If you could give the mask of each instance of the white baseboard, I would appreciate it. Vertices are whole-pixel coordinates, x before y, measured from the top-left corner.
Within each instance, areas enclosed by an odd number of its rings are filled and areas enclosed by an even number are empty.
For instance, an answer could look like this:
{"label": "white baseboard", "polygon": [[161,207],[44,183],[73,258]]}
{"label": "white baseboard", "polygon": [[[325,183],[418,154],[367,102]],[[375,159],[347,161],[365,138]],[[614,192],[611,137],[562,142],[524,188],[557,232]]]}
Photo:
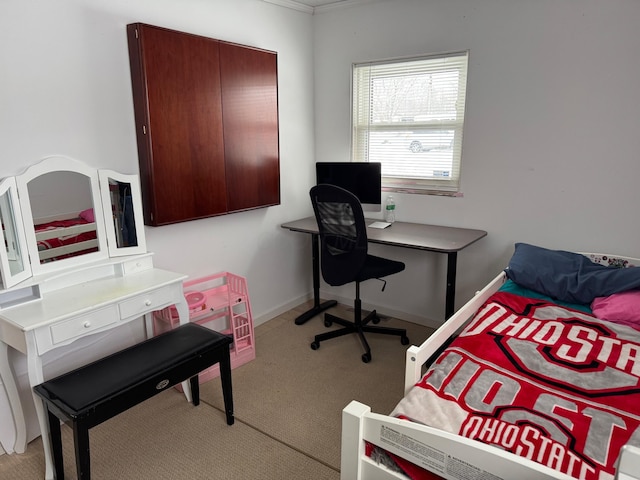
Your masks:
{"label": "white baseboard", "polygon": [[254,327],[266,322],[271,319],[294,308],[299,305],[313,298],[311,293],[300,296],[295,299],[280,305],[275,308],[270,310],[267,312],[253,318],[254,322]]}
{"label": "white baseboard", "polygon": [[[441,321],[430,319],[424,316],[412,314],[391,308],[385,305],[378,304],[374,304],[367,302],[363,302],[362,305],[363,310],[371,311],[375,309],[382,316],[387,316],[399,319],[420,325],[436,329],[441,326],[443,322]],[[344,297],[331,292],[321,291],[320,293],[322,300],[335,300],[344,305],[349,306],[353,306],[354,298]]]}

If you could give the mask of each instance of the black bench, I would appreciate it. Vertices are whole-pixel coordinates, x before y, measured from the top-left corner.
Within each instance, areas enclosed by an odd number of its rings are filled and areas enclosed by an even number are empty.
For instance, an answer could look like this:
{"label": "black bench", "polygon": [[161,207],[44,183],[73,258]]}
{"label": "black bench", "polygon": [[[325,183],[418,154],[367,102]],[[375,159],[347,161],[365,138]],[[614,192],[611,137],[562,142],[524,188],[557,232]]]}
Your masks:
{"label": "black bench", "polygon": [[48,381],[34,387],[34,391],[43,399],[48,415],[51,445],[56,478],[62,480],[64,476],[60,420],[72,422],[78,479],[90,480],[90,458],[88,430],[166,389],[190,378],[193,406],[199,405],[199,390],[198,373],[219,362],[227,424],[234,424],[229,346],[232,342],[232,338],[199,325],[190,323],[179,327]]}

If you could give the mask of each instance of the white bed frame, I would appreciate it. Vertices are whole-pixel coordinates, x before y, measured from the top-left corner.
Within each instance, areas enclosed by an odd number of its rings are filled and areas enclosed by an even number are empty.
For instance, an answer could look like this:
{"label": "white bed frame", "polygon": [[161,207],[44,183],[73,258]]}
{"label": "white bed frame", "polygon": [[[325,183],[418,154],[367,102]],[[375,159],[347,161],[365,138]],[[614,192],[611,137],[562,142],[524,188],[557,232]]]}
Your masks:
{"label": "white bed frame", "polygon": [[[493,480],[573,480],[573,478],[538,463],[480,442],[434,428],[381,414],[372,413],[370,407],[353,400],[342,413],[341,480],[391,480],[408,478],[374,461],[365,454],[365,440],[375,444],[398,456],[430,470],[448,480],[469,480],[479,478],[489,478]],[[455,334],[470,320],[485,301],[503,285],[507,278],[506,273],[502,272],[460,309],[420,346],[412,346],[407,350],[405,373],[405,394],[419,381],[425,371],[425,364],[451,336]],[[640,449],[627,446],[622,450],[616,480],[640,480]],[[640,266],[640,259],[613,255],[583,253],[593,261],[604,263],[604,258],[627,260],[630,264]]]}
{"label": "white bed frame", "polygon": [[[85,232],[96,231],[96,222],[91,222],[67,227],[61,227],[48,230],[36,231],[35,234],[37,242],[55,238],[77,235]],[[52,258],[98,247],[98,239],[93,239],[39,251],[39,255],[40,261],[48,260]],[[36,226],[56,220],[64,220],[78,218],[78,213],[38,219],[34,221]]]}

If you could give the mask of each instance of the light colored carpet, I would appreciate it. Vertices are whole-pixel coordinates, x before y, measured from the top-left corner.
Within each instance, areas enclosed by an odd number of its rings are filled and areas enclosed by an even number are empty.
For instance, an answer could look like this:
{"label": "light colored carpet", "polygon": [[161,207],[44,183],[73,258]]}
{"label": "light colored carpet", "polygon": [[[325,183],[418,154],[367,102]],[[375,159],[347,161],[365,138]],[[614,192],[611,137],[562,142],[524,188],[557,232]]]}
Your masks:
{"label": "light colored carpet", "polygon": [[[314,335],[328,330],[319,316],[300,326],[293,325],[294,318],[306,308],[300,307],[262,325],[257,336],[257,359],[234,370],[233,377],[235,416],[256,428],[330,466],[339,469],[340,461],[341,411],[352,400],[358,400],[370,406],[374,412],[389,413],[403,395],[405,354],[407,347],[400,344],[399,337],[373,334],[366,335],[372,350],[372,360],[367,365],[360,360],[363,350],[357,335],[350,335],[324,342],[316,352],[309,347]],[[383,319],[378,326],[407,328],[407,333],[412,344],[422,343],[433,330],[418,325],[393,319]],[[201,399],[221,410],[223,403],[219,382],[207,382],[202,388]],[[329,311],[345,318],[350,318],[351,312],[340,306]]]}
{"label": "light colored carpet", "polygon": [[[282,444],[241,422],[228,426],[222,413],[204,404],[194,407],[186,401],[182,394],[173,389],[164,392],[118,416],[90,430],[91,460],[92,478],[108,480],[192,480],[265,479],[276,480],[292,478],[304,478],[308,472],[313,472],[310,477],[325,480],[338,480],[339,473]],[[10,480],[44,479],[44,457],[40,437],[30,444],[25,455],[4,455],[0,457],[0,478]],[[63,432],[65,479],[77,479],[71,429],[65,426]]]}
{"label": "light colored carpet", "polygon": [[[293,325],[294,318],[309,305],[303,305],[256,328],[256,360],[234,369],[232,376],[236,421],[233,426],[226,425],[219,378],[201,385],[201,405],[193,408],[178,391],[171,389],[90,430],[92,478],[97,479],[170,479],[209,480],[213,479],[278,480],[305,478],[323,480],[339,480],[341,411],[353,398],[366,403],[376,412],[389,412],[402,396],[405,348],[396,337],[368,334],[372,350],[372,361],[366,365],[361,360],[362,349],[356,337],[352,335],[323,343],[318,351],[311,350],[309,345],[315,334],[326,330],[320,315],[301,326]],[[0,478],[16,480],[44,479],[44,457],[41,439],[30,442],[26,454],[0,455]],[[63,438],[66,479],[76,478],[71,429],[63,426]],[[406,327],[412,344],[420,343],[433,331],[425,327],[389,319],[379,325]],[[342,307],[337,307],[338,313],[350,316]]]}

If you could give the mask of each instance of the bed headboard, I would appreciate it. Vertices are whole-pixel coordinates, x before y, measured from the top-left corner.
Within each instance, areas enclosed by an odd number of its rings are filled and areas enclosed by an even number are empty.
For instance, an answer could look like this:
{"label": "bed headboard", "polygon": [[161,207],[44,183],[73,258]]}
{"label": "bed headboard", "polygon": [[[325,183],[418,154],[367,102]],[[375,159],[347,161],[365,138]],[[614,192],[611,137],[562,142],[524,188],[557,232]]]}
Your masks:
{"label": "bed headboard", "polygon": [[593,262],[606,266],[612,266],[624,268],[629,267],[636,266],[640,265],[640,261],[636,258],[622,256],[618,255],[614,255],[595,253],[585,253],[581,252],[581,254],[586,256],[588,258]]}

